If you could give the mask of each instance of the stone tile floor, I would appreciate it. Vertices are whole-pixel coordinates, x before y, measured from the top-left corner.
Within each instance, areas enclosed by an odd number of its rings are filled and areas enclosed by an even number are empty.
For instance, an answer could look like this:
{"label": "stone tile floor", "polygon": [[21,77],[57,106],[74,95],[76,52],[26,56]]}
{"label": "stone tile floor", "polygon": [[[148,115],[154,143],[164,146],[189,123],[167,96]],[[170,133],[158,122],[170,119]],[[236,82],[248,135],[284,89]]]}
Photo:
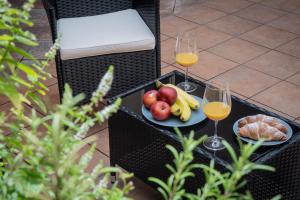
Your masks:
{"label": "stone tile floor", "polygon": [[[300,0],[178,0],[174,14],[172,10],[173,0],[161,0],[161,37],[162,59],[162,74],[168,73],[173,70],[183,70],[181,66],[176,65],[174,57],[175,38],[179,31],[194,30],[197,35],[200,59],[198,64],[191,68],[191,76],[204,81],[229,81],[233,94],[297,122],[300,123]],[[28,50],[41,60],[44,52],[51,46],[51,35],[46,15],[39,0],[32,12],[32,18],[36,26],[30,29],[36,34],[41,46]],[[92,128],[90,134],[98,135],[97,150],[93,163],[102,159],[109,164],[108,128],[106,124]],[[136,199],[159,199],[158,194],[139,180],[135,179],[136,188],[130,195]],[[50,90],[45,100],[54,103],[59,103],[55,64],[51,63],[49,71],[54,77],[45,83]],[[9,104],[5,98],[0,97],[0,111],[8,110]],[[15,6],[20,6],[24,0],[9,0]]]}

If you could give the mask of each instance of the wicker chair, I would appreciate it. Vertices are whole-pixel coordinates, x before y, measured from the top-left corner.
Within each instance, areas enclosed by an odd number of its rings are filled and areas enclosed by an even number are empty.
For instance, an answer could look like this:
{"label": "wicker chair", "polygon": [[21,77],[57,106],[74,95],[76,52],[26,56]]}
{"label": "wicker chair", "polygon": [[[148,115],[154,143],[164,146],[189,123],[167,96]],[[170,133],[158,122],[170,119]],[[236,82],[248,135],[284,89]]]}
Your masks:
{"label": "wicker chair", "polygon": [[275,152],[274,151],[274,155],[262,158],[257,162],[264,164],[275,167],[276,171],[274,172],[265,172],[261,171],[250,174],[248,178],[248,188],[251,192],[255,200],[256,199],[270,199],[278,194],[282,195],[282,199],[289,200],[300,200],[300,136],[298,133],[287,146],[285,145]]}
{"label": "wicker chair", "polygon": [[102,76],[106,71],[109,65],[115,65],[115,75],[113,85],[108,97],[116,96],[121,93],[160,76],[160,29],[159,6],[159,1],[157,0],[81,0],[42,0],[48,17],[52,33],[53,42],[57,37],[58,33],[58,29],[57,23],[59,19],[63,19],[90,16],[95,16],[130,9],[135,9],[144,22],[149,28],[155,38],[155,42],[154,49],[129,52],[125,52],[108,54],[91,56],[86,56],[81,58],[67,59],[62,59],[62,52],[58,51],[56,58],[56,64],[60,96],[62,97],[64,84],[67,83],[72,87],[74,94],[85,93],[87,96],[83,103],[87,102],[92,93],[97,87]]}

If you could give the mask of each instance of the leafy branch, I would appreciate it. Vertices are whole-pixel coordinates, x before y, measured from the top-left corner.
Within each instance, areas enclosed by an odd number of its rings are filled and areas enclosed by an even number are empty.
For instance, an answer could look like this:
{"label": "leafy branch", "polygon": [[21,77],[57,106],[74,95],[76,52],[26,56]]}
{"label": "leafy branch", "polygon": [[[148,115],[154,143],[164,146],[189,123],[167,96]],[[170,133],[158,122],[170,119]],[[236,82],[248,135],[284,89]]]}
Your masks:
{"label": "leafy branch", "polygon": [[193,150],[200,144],[204,141],[206,137],[202,137],[196,140],[194,138],[194,132],[191,132],[188,138],[184,137],[177,127],[175,130],[179,138],[182,143],[183,151],[179,152],[171,145],[167,145],[166,147],[172,154],[174,158],[173,162],[174,166],[167,164],[166,166],[171,173],[171,174],[167,181],[165,182],[157,178],[151,177],[150,176],[149,180],[159,185],[158,191],[160,192],[165,200],[174,200],[180,199],[184,197],[186,193],[184,189],[184,185],[186,178],[190,177],[194,177],[193,170],[199,168],[201,165],[192,163],[193,159]]}
{"label": "leafy branch", "polygon": [[[46,199],[64,200],[71,199],[108,199],[112,200],[119,199],[129,199],[125,196],[134,188],[128,180],[133,174],[123,173],[119,168],[105,167],[101,161],[92,168],[92,172],[87,171],[95,153],[95,137],[85,138],[90,128],[97,123],[102,123],[118,110],[122,100],[118,98],[115,102],[101,110],[96,108],[110,89],[113,81],[114,66],[110,66],[93,95],[90,103],[83,106],[77,106],[84,99],[84,95],[73,96],[71,88],[66,84],[61,105],[58,105],[56,109],[50,113],[46,110],[44,103],[41,99],[41,95],[45,95],[48,89],[42,82],[51,76],[45,70],[49,61],[53,59],[59,46],[59,39],[45,55],[45,60],[41,61],[35,59],[32,55],[21,48],[21,46],[28,46],[33,47],[38,45],[35,36],[24,28],[33,24],[29,19],[29,13],[35,1],[31,0],[26,1],[21,9],[12,8],[6,0],[0,0],[0,95],[5,95],[12,104],[9,114],[0,111],[0,199],[12,200],[19,199]],[[33,108],[31,114],[25,114],[24,103],[31,105],[35,102],[46,116],[41,115]],[[108,184],[108,179],[111,172],[118,173],[123,187],[119,187],[118,182],[112,185]],[[18,60],[18,56],[30,60],[32,64],[25,64]],[[8,129],[11,134],[7,136],[3,135]]]}
{"label": "leafy branch", "polygon": [[[194,139],[194,134],[192,131],[188,137],[183,136],[177,128],[175,130],[182,144],[183,151],[179,152],[172,146],[168,145],[166,147],[172,154],[174,158],[173,163],[174,166],[167,164],[166,167],[171,173],[169,177],[165,182],[157,178],[150,177],[149,180],[157,184],[158,186],[158,190],[165,200],[179,200],[183,199],[196,200],[205,200],[209,199],[224,200],[238,199],[251,200],[252,198],[251,194],[247,191],[243,193],[239,191],[245,186],[246,182],[243,178],[252,171],[259,170],[274,171],[274,168],[269,166],[258,164],[249,161],[250,156],[258,149],[262,142],[262,140],[254,145],[250,144],[243,145],[241,141],[239,141],[240,151],[240,156],[238,157],[232,147],[224,140],[224,144],[233,161],[232,165],[228,166],[228,172],[222,173],[215,169],[215,160],[211,161],[209,166],[193,162],[193,152],[196,147],[203,142],[205,136],[198,139]],[[194,177],[194,169],[202,169],[206,180],[205,185],[198,189],[196,194],[186,192],[184,188],[185,180],[190,177]],[[277,196],[276,199],[280,199],[280,196]]]}

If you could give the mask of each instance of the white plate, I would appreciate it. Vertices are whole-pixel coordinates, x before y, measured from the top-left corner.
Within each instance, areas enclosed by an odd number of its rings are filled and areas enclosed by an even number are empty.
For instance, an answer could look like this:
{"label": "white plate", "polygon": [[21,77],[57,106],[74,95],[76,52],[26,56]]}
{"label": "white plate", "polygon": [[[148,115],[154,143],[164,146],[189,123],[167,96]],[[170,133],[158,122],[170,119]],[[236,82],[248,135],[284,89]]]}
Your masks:
{"label": "white plate", "polygon": [[[292,137],[293,131],[289,124],[282,120],[277,118],[274,118],[278,120],[278,122],[285,126],[288,130],[286,134],[287,137],[286,140],[282,141],[266,141],[262,143],[262,146],[271,146],[278,145],[284,143],[290,139]],[[254,144],[258,142],[259,141],[255,140],[245,137],[241,137],[238,132],[239,128],[238,126],[238,122],[244,118],[244,117],[235,122],[233,126],[233,130],[234,134],[238,137],[243,141]]]}

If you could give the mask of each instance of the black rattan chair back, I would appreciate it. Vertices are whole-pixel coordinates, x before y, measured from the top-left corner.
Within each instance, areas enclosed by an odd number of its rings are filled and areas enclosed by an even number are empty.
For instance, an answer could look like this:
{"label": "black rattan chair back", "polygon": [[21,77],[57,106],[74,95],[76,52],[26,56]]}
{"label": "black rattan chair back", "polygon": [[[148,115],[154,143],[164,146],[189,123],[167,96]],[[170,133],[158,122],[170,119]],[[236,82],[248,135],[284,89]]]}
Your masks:
{"label": "black rattan chair back", "polygon": [[75,0],[77,1],[71,0],[61,0],[57,1],[57,14],[58,18],[82,17],[88,15],[90,16],[97,15],[124,10],[130,8],[132,8],[132,0]]}
{"label": "black rattan chair back", "polygon": [[159,4],[159,0],[73,0],[42,0],[49,19],[49,23],[51,27],[53,42],[57,37],[57,30],[56,25],[59,18],[64,18],[90,16],[114,12],[131,8],[137,10],[141,17],[152,32],[155,37],[156,41],[155,49],[151,50],[104,55],[66,60],[61,60],[59,51],[56,57],[56,64],[60,95],[62,97],[65,83],[69,84],[73,90],[74,94],[85,93],[87,97],[83,103],[88,101],[93,91],[97,88],[98,84],[109,65],[115,65],[115,75],[113,85],[108,97],[112,97],[152,80],[160,76],[160,27]]}

